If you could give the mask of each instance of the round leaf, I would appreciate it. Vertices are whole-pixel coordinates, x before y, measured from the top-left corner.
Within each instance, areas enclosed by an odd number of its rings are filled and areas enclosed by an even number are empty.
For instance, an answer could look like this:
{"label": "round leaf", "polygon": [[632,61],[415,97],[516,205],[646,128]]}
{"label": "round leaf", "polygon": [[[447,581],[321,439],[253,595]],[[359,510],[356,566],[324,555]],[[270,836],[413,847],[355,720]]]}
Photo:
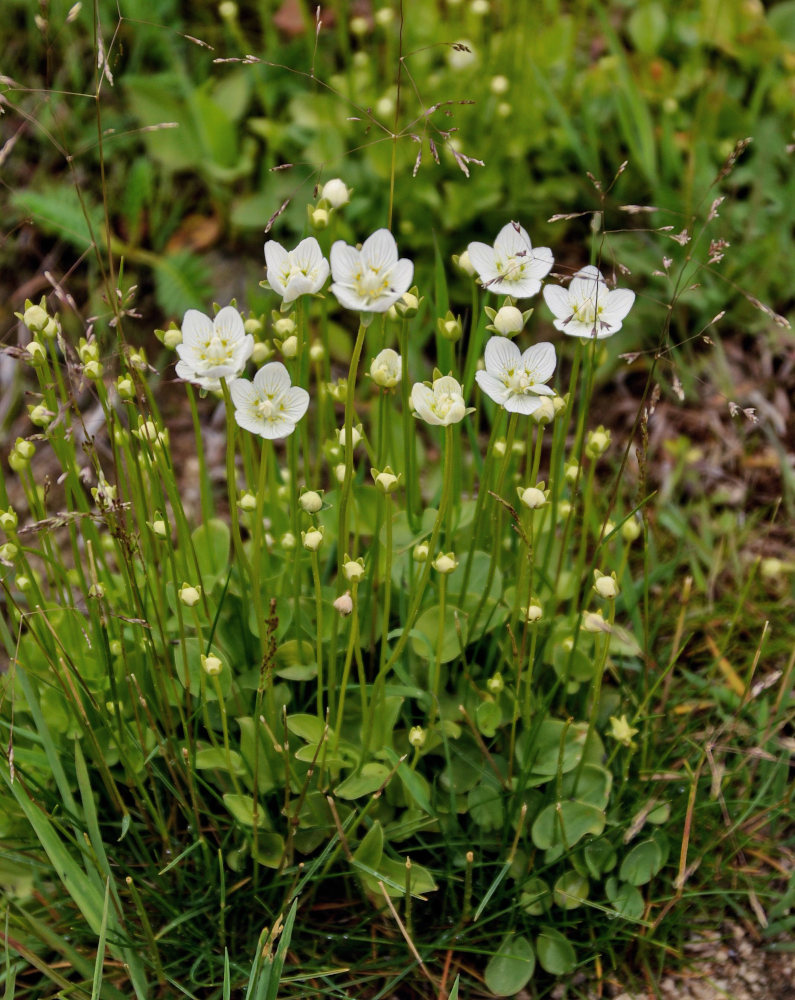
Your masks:
{"label": "round leaf", "polygon": [[485,969],[485,981],[490,991],[496,996],[515,996],[528,982],[532,976],[535,965],[535,958],[531,943],[522,936],[508,935],[502,942],[497,952],[493,955]]}
{"label": "round leaf", "polygon": [[573,971],[576,965],[576,954],[573,947],[562,933],[551,927],[545,927],[536,939],[536,949],[539,963],[546,972],[555,975],[566,975]]}

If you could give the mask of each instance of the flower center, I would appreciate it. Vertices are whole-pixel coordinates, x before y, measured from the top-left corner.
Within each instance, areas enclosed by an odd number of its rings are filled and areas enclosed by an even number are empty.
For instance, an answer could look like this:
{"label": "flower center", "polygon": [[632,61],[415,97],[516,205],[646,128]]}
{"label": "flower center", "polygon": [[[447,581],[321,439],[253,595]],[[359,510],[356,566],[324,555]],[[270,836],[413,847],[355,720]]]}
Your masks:
{"label": "flower center", "polygon": [[267,420],[273,419],[276,415],[277,411],[277,406],[272,397],[267,397],[269,398],[259,400],[256,405],[256,412],[258,417]]}
{"label": "flower center", "polygon": [[229,359],[231,354],[227,338],[222,337],[215,333],[209,340],[205,342],[204,349],[201,355],[201,360],[207,362],[209,366],[217,365]]}
{"label": "flower center", "polygon": [[459,402],[458,397],[454,394],[449,392],[441,394],[435,398],[432,408],[436,415],[442,418],[447,417],[451,410],[458,406]]}
{"label": "flower center", "polygon": [[525,369],[510,369],[505,374],[503,381],[504,385],[511,391],[516,394],[522,395],[532,393],[535,382],[533,376]]}
{"label": "flower center", "polygon": [[521,250],[519,254],[508,256],[505,261],[498,259],[496,261],[496,268],[503,282],[517,282],[523,278],[527,264],[527,253]]}
{"label": "flower center", "polygon": [[358,296],[367,301],[375,300],[384,294],[389,289],[389,272],[383,273],[382,268],[370,265],[362,268],[355,273],[353,279],[353,286]]}

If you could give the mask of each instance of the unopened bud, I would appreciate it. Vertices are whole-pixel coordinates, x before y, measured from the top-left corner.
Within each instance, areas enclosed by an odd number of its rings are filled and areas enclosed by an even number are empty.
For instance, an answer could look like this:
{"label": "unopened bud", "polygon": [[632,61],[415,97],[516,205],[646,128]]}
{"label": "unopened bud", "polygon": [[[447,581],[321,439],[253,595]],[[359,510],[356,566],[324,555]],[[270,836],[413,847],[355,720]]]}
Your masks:
{"label": "unopened bud", "polygon": [[443,338],[453,343],[457,342],[461,337],[463,332],[461,320],[448,310],[444,318],[440,318],[437,322],[437,329]]}
{"label": "unopened bud", "polygon": [[282,316],[275,312],[273,317],[279,317],[274,319],[273,330],[276,335],[283,338],[287,337],[296,332],[296,322],[292,315],[288,315]]}
{"label": "unopened bud", "polygon": [[441,553],[433,560],[432,565],[440,574],[446,575],[451,573],[457,568],[459,564],[453,552]]}
{"label": "unopened bud", "polygon": [[486,685],[490,693],[495,696],[500,694],[503,690],[505,686],[502,675],[499,671],[487,680]]}
{"label": "unopened bud", "polygon": [[630,544],[636,540],[640,535],[642,531],[641,525],[639,521],[635,516],[631,516],[621,525],[621,534],[624,541]]}
{"label": "unopened bud", "polygon": [[244,491],[241,495],[238,501],[238,507],[245,512],[251,512],[256,510],[257,502],[256,497],[252,491]]}
{"label": "unopened bud", "polygon": [[538,622],[543,616],[543,610],[541,605],[535,601],[531,601],[527,608],[522,609],[522,613],[526,621],[531,624]]}
{"label": "unopened bud", "polygon": [[533,412],[532,416],[535,422],[541,425],[549,424],[554,420],[556,413],[554,402],[555,397],[541,396],[538,405]]}
{"label": "unopened bud", "polygon": [[299,504],[304,512],[311,515],[320,511],[323,506],[323,500],[321,494],[315,491],[308,490],[299,497]]}
{"label": "unopened bud", "polygon": [[608,576],[603,574],[598,570],[594,570],[594,583],[593,588],[598,595],[605,599],[615,599],[619,593],[619,588],[617,582],[615,572]]}
{"label": "unopened bud", "polygon": [[510,336],[519,332],[523,329],[524,323],[522,312],[516,306],[504,306],[498,310],[493,318],[492,324],[496,332],[504,336]]}
{"label": "unopened bud", "polygon": [[355,560],[350,559],[346,554],[342,567],[344,575],[349,582],[357,583],[365,576],[365,568],[363,559],[361,557]]}
{"label": "unopened bud", "polygon": [[313,363],[317,363],[323,360],[326,352],[323,344],[319,341],[315,341],[310,345],[309,354],[310,359]]}
{"label": "unopened bud", "polygon": [[381,351],[373,360],[370,367],[370,376],[376,384],[383,388],[393,388],[400,382],[402,371],[402,360],[400,355],[392,349],[388,348]]}
{"label": "unopened bud", "polygon": [[600,425],[596,430],[589,432],[585,448],[586,455],[592,460],[598,458],[605,453],[610,444],[611,438],[611,432]]}
{"label": "unopened bud", "polygon": [[348,591],[338,597],[333,603],[334,608],[338,611],[341,616],[345,617],[351,614],[353,610],[353,601],[350,592]]}
{"label": "unopened bud", "polygon": [[329,213],[326,209],[318,208],[310,210],[309,216],[311,225],[316,229],[319,230],[325,229],[328,225],[329,221]]}
{"label": "unopened bud", "polygon": [[427,737],[426,731],[421,726],[414,726],[409,730],[408,739],[410,745],[416,749],[420,749],[425,744]]}
{"label": "unopened bud", "polygon": [[16,558],[19,552],[18,546],[12,542],[7,542],[0,546],[0,562],[7,563],[12,563]]}
{"label": "unopened bud", "polygon": [[520,501],[527,507],[532,510],[538,509],[547,504],[549,491],[544,489],[544,483],[540,482],[537,486],[525,488],[517,487],[517,491]]}
{"label": "unopened bud", "polygon": [[0,512],[0,528],[6,532],[12,532],[17,528],[18,522],[18,516],[13,507],[9,507],[8,509]]}
{"label": "unopened bud", "polygon": [[611,631],[611,627],[600,611],[588,611],[583,616],[581,626],[583,630],[593,633],[606,632]]}
{"label": "unopened bud", "polygon": [[42,404],[38,404],[30,409],[29,416],[32,423],[36,426],[43,427],[47,427],[52,420],[54,415]]}
{"label": "unopened bud", "polygon": [[223,662],[217,656],[211,655],[207,655],[201,654],[201,664],[203,669],[208,676],[218,676],[221,672],[223,668]]}
{"label": "unopened bud", "polygon": [[26,345],[26,351],[29,357],[31,364],[36,365],[45,363],[47,358],[47,350],[39,341],[33,340]]}
{"label": "unopened bud", "polygon": [[321,198],[327,202],[334,209],[338,209],[349,203],[350,199],[351,191],[340,178],[332,178],[324,184],[321,193]]}
{"label": "unopened bud", "polygon": [[317,551],[320,547],[323,541],[323,528],[312,527],[307,531],[302,531],[301,534],[303,547],[310,551]]}
{"label": "unopened bud", "polygon": [[290,551],[296,548],[297,541],[295,535],[291,532],[285,532],[282,536],[280,540],[281,547],[286,551]]}
{"label": "unopened bud", "polygon": [[412,553],[414,561],[419,563],[423,563],[427,561],[429,554],[429,546],[427,542],[422,542],[415,545]]}
{"label": "unopened bud", "polygon": [[452,259],[455,264],[470,277],[474,277],[476,273],[467,249],[459,255],[454,255]]}
{"label": "unopened bud", "polygon": [[284,357],[289,358],[295,358],[298,352],[298,338],[294,334],[282,341],[281,347],[281,351]]}
{"label": "unopened bud", "polygon": [[178,595],[181,602],[188,607],[193,607],[201,600],[201,586],[195,587],[184,582],[178,592]]}
{"label": "unopened bud", "polygon": [[399,488],[401,476],[395,475],[391,467],[387,466],[384,470],[380,472],[375,469],[371,469],[371,474],[378,489],[385,494],[390,494],[394,492]]}

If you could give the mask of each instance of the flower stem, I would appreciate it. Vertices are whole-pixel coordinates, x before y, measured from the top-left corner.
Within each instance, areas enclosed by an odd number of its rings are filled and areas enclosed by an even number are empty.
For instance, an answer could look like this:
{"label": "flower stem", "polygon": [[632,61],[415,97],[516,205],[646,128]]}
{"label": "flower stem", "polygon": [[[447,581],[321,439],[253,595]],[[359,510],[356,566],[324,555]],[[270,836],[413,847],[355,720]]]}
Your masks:
{"label": "flower stem", "polygon": [[349,368],[344,420],[345,448],[345,474],[341,490],[339,505],[338,555],[338,575],[342,580],[342,565],[345,553],[349,551],[348,546],[348,537],[347,516],[353,477],[353,455],[352,436],[354,399],[356,378],[366,330],[372,320],[372,314],[363,314],[360,319],[360,323]]}

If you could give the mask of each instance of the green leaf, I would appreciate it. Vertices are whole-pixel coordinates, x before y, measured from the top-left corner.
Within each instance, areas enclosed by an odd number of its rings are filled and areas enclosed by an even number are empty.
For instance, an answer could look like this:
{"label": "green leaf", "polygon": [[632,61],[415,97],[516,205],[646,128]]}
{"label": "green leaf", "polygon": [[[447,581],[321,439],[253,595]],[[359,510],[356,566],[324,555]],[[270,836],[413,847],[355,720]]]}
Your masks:
{"label": "green leaf", "polygon": [[591,804],[575,800],[567,800],[548,805],[538,816],[532,826],[531,834],[534,844],[541,849],[561,846],[568,849],[573,846],[586,834],[600,835],[603,831],[605,824],[605,813]]}
{"label": "green leaf", "polygon": [[246,770],[243,760],[239,753],[230,749],[229,754],[222,748],[209,747],[199,750],[196,755],[195,767],[200,770],[217,770],[229,773],[233,772],[237,775],[245,774]]}
{"label": "green leaf", "polygon": [[429,798],[427,783],[423,777],[409,767],[404,761],[400,761],[397,755],[392,748],[386,747],[383,752],[393,769],[397,764],[397,775],[407,793],[422,811],[431,816],[437,816]]}
{"label": "green leaf", "polygon": [[578,778],[577,772],[571,771],[563,777],[561,785],[562,795],[569,798],[576,796],[577,799],[603,809],[607,806],[612,788],[612,774],[605,768],[598,764],[588,763],[583,765]]}
{"label": "green leaf", "polygon": [[658,3],[645,3],[635,9],[628,20],[627,27],[628,32],[636,49],[644,55],[649,56],[656,54],[665,38],[668,30],[668,18],[663,8]]}
{"label": "green leaf", "polygon": [[550,909],[552,898],[551,892],[546,882],[542,878],[532,877],[522,887],[519,903],[522,909],[530,915],[540,915]]}
{"label": "green leaf", "polygon": [[562,874],[555,882],[553,896],[555,904],[565,910],[571,910],[580,907],[589,896],[589,884],[587,878],[572,870]]}
{"label": "green leaf", "polygon": [[477,707],[475,713],[475,718],[479,731],[488,738],[492,738],[495,734],[502,720],[502,713],[500,708],[496,701],[483,701]]}
{"label": "green leaf", "polygon": [[374,870],[378,868],[382,856],[384,839],[382,826],[377,819],[359,844],[353,855],[354,859],[360,863]]}
{"label": "green leaf", "polygon": [[649,882],[659,871],[664,863],[663,851],[657,841],[649,839],[638,843],[623,860],[619,870],[619,875],[621,879],[635,886],[643,885]]}
{"label": "green leaf", "polygon": [[[223,795],[224,805],[239,824],[249,827],[254,827],[254,801],[252,797],[248,795],[227,793]],[[264,825],[265,816],[261,807],[258,810],[258,827]]]}
{"label": "green leaf", "polygon": [[182,250],[159,258],[153,263],[157,302],[167,315],[182,316],[189,308],[203,308],[212,295],[209,268],[203,260],[189,250]]}
{"label": "green leaf", "polygon": [[322,740],[325,730],[325,723],[315,715],[303,714],[295,714],[287,717],[286,722],[289,732],[310,743],[317,744]]}
{"label": "green leaf", "polygon": [[64,239],[81,252],[92,246],[95,240],[101,240],[104,229],[104,217],[101,207],[92,203],[84,193],[82,204],[73,185],[63,182],[59,187],[51,186],[39,191],[28,190],[12,192],[10,199],[11,205],[30,217],[41,231]]}
{"label": "green leaf", "polygon": [[618,913],[629,920],[641,920],[645,909],[645,904],[640,890],[631,884],[625,882],[619,883],[616,878],[609,878],[605,886],[606,895]]}
{"label": "green leaf", "polygon": [[459,609],[448,604],[444,608],[444,617],[442,621],[440,605],[436,605],[425,610],[416,621],[411,640],[412,649],[416,655],[425,660],[431,660],[436,658],[440,627],[442,632],[440,663],[447,663],[459,656],[467,641],[466,629],[467,623],[466,615]]}
{"label": "green leaf", "polygon": [[563,934],[551,927],[544,927],[536,940],[536,949],[539,963],[546,972],[555,975],[566,975],[573,971],[576,966],[576,954],[573,947]]}
{"label": "green leaf", "polygon": [[231,533],[226,523],[218,519],[212,519],[197,528],[192,534],[191,538],[195,549],[200,571],[202,575],[202,585],[207,589],[211,584],[207,578],[215,578],[227,573],[229,568],[229,557]]}
{"label": "green leaf", "polygon": [[467,807],[473,821],[485,831],[501,829],[504,822],[504,813],[501,789],[497,786],[483,781],[468,792]]}
{"label": "green leaf", "polygon": [[375,792],[382,786],[389,776],[391,770],[384,765],[376,762],[370,762],[363,765],[360,773],[349,775],[335,790],[335,796],[347,800],[352,800]]}
{"label": "green leaf", "polygon": [[593,840],[584,846],[584,858],[588,872],[596,879],[600,878],[603,874],[613,869],[617,862],[617,855],[613,845],[605,838]]}
{"label": "green leaf", "polygon": [[490,991],[496,996],[515,996],[529,982],[535,967],[535,956],[531,944],[524,936],[508,935],[502,941],[497,951],[490,960],[485,969],[485,981]]}

